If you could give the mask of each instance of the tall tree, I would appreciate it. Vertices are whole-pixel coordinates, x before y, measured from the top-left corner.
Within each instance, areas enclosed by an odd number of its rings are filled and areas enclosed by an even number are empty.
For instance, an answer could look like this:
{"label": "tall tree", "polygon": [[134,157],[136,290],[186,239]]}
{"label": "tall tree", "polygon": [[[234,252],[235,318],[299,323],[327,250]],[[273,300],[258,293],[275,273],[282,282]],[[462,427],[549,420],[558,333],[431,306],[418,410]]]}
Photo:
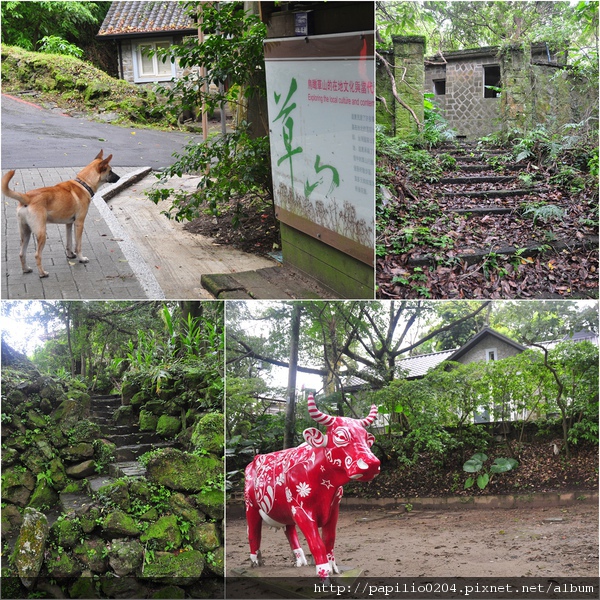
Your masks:
{"label": "tall tree", "polygon": [[292,310],[290,328],[290,348],[288,378],[287,396],[286,415],[284,437],[284,448],[290,448],[294,446],[296,399],[296,380],[299,348],[300,326],[302,310],[302,306],[298,303],[293,303]]}

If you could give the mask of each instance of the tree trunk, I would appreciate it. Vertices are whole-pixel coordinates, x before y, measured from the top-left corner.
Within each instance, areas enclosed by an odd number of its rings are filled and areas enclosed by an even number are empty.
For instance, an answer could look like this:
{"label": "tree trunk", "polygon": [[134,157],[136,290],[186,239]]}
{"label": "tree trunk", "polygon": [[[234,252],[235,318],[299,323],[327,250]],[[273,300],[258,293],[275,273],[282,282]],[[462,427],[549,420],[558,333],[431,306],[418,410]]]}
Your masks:
{"label": "tree trunk", "polygon": [[294,303],[292,308],[291,323],[290,355],[288,375],[287,401],[284,436],[284,449],[294,447],[296,392],[296,380],[298,361],[298,357],[300,325],[302,306],[298,303]]}

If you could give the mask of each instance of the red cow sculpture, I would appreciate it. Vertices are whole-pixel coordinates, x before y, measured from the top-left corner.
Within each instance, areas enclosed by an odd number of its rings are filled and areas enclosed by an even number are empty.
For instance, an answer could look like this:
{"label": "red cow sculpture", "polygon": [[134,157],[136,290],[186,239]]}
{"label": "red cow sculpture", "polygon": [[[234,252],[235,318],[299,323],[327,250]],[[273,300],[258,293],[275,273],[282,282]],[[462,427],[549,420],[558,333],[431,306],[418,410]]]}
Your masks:
{"label": "red cow sculpture", "polygon": [[[296,532],[296,524],[304,535],[315,561],[317,575],[323,579],[328,578],[332,572],[339,573],[334,556],[334,547],[340,500],[343,494],[343,486],[351,480],[370,481],[380,472],[380,462],[370,449],[375,439],[365,428],[375,420],[378,408],[373,404],[368,417],[361,420],[327,415],[317,409],[312,394],[308,398],[309,415],[317,422],[327,427],[326,434],[313,427],[303,431],[304,443],[297,447],[255,457],[245,470],[245,505],[252,566],[262,564],[260,549],[262,521],[275,528],[284,527],[298,567],[308,565]],[[322,528],[322,538],[319,534],[318,527]]]}

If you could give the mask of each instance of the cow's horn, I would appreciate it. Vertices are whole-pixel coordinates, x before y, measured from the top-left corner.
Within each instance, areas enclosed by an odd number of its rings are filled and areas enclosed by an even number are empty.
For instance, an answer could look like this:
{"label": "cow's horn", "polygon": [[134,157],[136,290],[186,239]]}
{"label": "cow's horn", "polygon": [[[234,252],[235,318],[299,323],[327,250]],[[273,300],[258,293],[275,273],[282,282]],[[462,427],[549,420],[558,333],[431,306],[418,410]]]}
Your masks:
{"label": "cow's horn", "polygon": [[326,425],[324,426],[329,426],[333,424],[335,420],[335,417],[322,413],[317,407],[315,403],[314,398],[312,394],[310,394],[307,399],[308,405],[308,409],[310,417],[317,422]]}
{"label": "cow's horn", "polygon": [[361,419],[360,422],[364,427],[371,425],[374,421],[378,412],[377,406],[372,404],[371,409],[369,415],[365,418]]}

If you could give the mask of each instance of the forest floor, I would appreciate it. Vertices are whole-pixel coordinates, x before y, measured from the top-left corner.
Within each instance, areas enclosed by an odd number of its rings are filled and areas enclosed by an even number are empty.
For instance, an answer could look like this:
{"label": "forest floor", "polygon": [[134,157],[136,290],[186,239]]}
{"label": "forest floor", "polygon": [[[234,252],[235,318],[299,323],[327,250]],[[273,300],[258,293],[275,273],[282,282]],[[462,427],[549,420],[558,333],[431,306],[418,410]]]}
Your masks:
{"label": "forest floor", "polygon": [[[236,249],[261,256],[265,256],[281,249],[279,225],[271,207],[260,207],[250,197],[240,199],[241,214],[237,215],[236,208],[237,200],[231,200],[227,206],[221,208],[220,215],[205,214],[185,225],[184,229],[192,233],[201,234],[212,239],[214,243],[231,246]],[[239,216],[239,221],[234,220]]]}
{"label": "forest floor", "polygon": [[445,158],[454,167],[444,171],[435,182],[413,181],[399,160],[379,157],[379,167],[392,173],[378,208],[377,271],[378,295],[382,298],[585,298],[598,296],[598,189],[592,185],[586,187],[574,168],[567,173],[575,179],[566,182],[530,162],[510,163],[508,152],[500,148],[457,143],[448,145],[430,153]]}
{"label": "forest floor", "polygon": [[[465,510],[434,510],[405,512],[381,509],[357,510],[341,510],[338,524],[336,542],[336,558],[339,566],[362,569],[362,576],[373,577],[594,577],[598,575],[598,508],[592,505],[574,505],[562,507]],[[314,567],[295,568],[284,532],[263,527],[261,551],[266,566],[250,570],[249,574],[261,577],[314,577]],[[236,575],[250,566],[245,517],[232,518],[228,516],[226,529],[227,541],[227,576]],[[301,544],[307,554],[307,544],[301,535]]]}

